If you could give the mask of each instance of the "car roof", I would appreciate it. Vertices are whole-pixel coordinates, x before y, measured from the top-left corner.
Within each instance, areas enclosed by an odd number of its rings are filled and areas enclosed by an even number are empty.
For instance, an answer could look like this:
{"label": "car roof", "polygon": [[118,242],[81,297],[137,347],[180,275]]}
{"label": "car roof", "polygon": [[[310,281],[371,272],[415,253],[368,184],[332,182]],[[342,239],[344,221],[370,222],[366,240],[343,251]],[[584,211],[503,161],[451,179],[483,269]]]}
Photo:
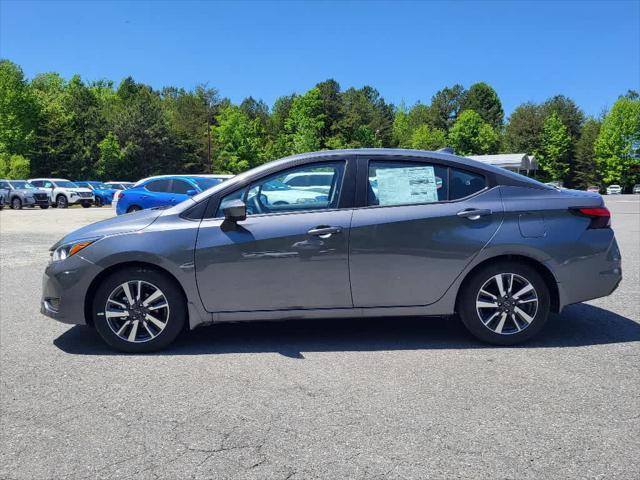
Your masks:
{"label": "car roof", "polygon": [[69,180],[64,178],[60,178],[42,177],[35,177],[37,178],[32,178],[28,180],[31,181],[38,180],[57,181],[71,181]]}
{"label": "car roof", "polygon": [[151,180],[166,179],[179,179],[184,178],[188,179],[199,178],[212,178],[225,179],[232,178],[234,175],[220,174],[175,174],[171,175],[170,174],[166,175],[160,175],[148,177],[142,179],[138,181],[133,185],[138,186]]}

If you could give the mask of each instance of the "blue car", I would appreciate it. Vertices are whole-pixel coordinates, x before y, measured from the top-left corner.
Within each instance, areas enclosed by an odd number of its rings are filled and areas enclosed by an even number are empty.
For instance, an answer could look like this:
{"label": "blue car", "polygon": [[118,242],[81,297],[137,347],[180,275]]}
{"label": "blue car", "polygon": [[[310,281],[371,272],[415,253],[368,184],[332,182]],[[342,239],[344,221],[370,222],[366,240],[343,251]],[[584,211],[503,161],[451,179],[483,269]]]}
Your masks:
{"label": "blue car", "polygon": [[196,175],[192,176],[182,175],[173,176],[161,176],[151,177],[140,181],[134,187],[119,192],[116,207],[116,213],[120,215],[144,209],[175,205],[194,195],[210,188],[231,177],[227,175]]}
{"label": "blue car", "polygon": [[102,182],[98,181],[78,181],[74,182],[80,187],[90,188],[93,192],[95,200],[95,206],[100,207],[104,205],[111,205],[116,190],[107,185]]}

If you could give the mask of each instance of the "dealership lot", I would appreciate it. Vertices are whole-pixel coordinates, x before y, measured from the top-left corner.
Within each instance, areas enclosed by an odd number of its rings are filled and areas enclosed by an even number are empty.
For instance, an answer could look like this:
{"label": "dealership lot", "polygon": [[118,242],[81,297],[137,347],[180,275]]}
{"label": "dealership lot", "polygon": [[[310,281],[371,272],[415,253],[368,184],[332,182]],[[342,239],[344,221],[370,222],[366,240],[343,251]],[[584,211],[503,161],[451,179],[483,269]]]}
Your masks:
{"label": "dealership lot", "polygon": [[533,342],[518,348],[496,348],[478,344],[457,321],[441,319],[371,319],[217,325],[192,331],[165,352],[143,356],[117,354],[107,349],[92,328],[59,324],[39,314],[40,284],[50,245],[70,230],[114,215],[112,208],[0,211],[0,346],[1,414],[0,478],[291,478],[637,478],[640,467],[640,255],[640,195],[606,197],[623,257],[624,281],[611,297],[569,307],[560,315],[553,316],[542,335]]}

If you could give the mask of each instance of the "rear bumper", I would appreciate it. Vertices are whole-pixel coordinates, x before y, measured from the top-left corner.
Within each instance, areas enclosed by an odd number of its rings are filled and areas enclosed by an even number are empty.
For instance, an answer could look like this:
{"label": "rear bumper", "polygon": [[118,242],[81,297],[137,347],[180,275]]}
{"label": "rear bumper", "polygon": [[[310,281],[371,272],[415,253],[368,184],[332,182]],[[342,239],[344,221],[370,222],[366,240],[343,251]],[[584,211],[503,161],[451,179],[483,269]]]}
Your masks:
{"label": "rear bumper", "polygon": [[571,260],[558,269],[558,282],[560,310],[565,306],[572,304],[607,296],[614,292],[622,280],[621,254],[612,231],[610,241],[607,249],[588,256],[578,257]]}
{"label": "rear bumper", "polygon": [[63,261],[49,264],[46,269],[43,278],[41,305],[41,313],[60,322],[70,324],[86,324],[85,313],[85,300],[90,284],[102,269],[89,261],[83,259],[78,254]]}

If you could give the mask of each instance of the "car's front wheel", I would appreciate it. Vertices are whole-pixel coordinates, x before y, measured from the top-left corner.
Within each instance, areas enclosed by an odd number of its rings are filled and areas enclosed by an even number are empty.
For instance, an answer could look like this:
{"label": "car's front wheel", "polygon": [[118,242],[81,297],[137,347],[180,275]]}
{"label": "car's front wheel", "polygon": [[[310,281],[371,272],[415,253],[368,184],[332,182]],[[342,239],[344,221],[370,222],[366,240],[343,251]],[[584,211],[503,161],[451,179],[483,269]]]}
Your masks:
{"label": "car's front wheel", "polygon": [[103,205],[103,201],[101,197],[95,197],[95,201],[94,205],[97,207],[102,207]]}
{"label": "car's front wheel", "polygon": [[64,209],[68,207],[68,201],[66,197],[67,196],[60,194],[56,199],[56,207]]}
{"label": "car's front wheel", "polygon": [[11,208],[15,210],[18,210],[22,209],[22,202],[19,197],[14,197],[11,201]]}
{"label": "car's front wheel", "polygon": [[457,311],[468,330],[480,340],[497,345],[513,345],[530,339],[540,331],[547,320],[550,308],[550,296],[548,287],[539,273],[532,267],[514,262],[499,262],[480,269],[465,283],[458,300]]}
{"label": "car's front wheel", "polygon": [[150,268],[137,267],[122,269],[108,276],[99,286],[93,300],[93,320],[97,331],[107,344],[120,351],[132,353],[139,353],[155,351],[163,348],[173,342],[183,328],[187,318],[186,302],[180,288],[172,278],[161,272]]}

